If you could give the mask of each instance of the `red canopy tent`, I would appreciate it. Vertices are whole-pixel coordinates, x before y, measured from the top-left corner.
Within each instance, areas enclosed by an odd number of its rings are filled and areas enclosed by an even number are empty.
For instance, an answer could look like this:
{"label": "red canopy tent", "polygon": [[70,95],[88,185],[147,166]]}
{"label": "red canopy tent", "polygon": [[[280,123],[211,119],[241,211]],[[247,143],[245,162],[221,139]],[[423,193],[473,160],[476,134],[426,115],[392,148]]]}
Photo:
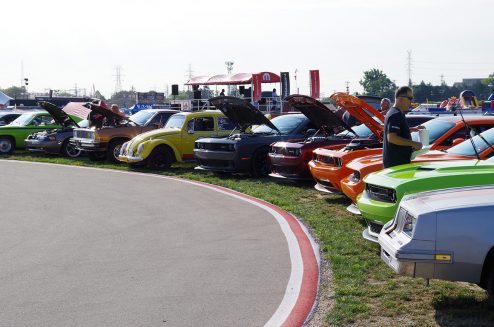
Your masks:
{"label": "red canopy tent", "polygon": [[[252,77],[254,74],[250,73],[238,73],[233,75],[217,75],[209,77],[205,76],[194,77],[188,81],[185,85],[233,85],[248,84],[252,84]],[[280,76],[271,72],[261,72],[256,74],[261,74],[262,78],[261,83],[280,83]]]}

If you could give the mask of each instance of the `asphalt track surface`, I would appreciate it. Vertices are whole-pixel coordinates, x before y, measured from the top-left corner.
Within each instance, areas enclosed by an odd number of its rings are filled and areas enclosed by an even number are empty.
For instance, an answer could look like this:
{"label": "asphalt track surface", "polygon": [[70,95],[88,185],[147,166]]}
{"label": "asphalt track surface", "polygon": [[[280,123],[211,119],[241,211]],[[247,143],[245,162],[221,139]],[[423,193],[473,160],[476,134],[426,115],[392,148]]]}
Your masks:
{"label": "asphalt track surface", "polygon": [[292,326],[301,325],[310,314],[316,298],[318,277],[317,250],[299,223],[293,217],[266,203],[212,186],[150,175],[56,165],[39,164],[1,160],[0,165],[0,326]]}

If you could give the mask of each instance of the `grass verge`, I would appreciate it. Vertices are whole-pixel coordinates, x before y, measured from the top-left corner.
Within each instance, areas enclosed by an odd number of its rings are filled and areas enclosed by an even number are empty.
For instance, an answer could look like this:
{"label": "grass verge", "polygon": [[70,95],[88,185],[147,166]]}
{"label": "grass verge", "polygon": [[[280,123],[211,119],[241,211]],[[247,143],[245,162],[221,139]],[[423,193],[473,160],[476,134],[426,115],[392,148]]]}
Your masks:
{"label": "grass verge", "polygon": [[[379,247],[363,239],[360,235],[366,224],[358,217],[348,213],[344,208],[351,203],[343,196],[322,194],[313,189],[312,184],[306,184],[281,182],[268,178],[256,179],[245,176],[225,174],[216,174],[194,170],[194,164],[176,164],[166,172],[152,172],[142,169],[137,171],[154,173],[201,181],[226,187],[254,196],[272,203],[300,217],[312,230],[319,243],[324,258],[330,262],[333,273],[331,291],[334,303],[331,310],[325,313],[324,324],[328,326],[380,326],[384,325],[395,326],[494,326],[494,311],[489,308],[485,292],[475,285],[464,283],[456,283],[433,280],[428,287],[425,280],[397,276],[379,259]],[[4,159],[43,162],[126,170],[135,170],[124,165],[92,162],[86,158],[72,159],[56,157],[50,157],[19,151],[13,155],[0,157]],[[322,288],[322,292],[329,292],[328,288]]]}

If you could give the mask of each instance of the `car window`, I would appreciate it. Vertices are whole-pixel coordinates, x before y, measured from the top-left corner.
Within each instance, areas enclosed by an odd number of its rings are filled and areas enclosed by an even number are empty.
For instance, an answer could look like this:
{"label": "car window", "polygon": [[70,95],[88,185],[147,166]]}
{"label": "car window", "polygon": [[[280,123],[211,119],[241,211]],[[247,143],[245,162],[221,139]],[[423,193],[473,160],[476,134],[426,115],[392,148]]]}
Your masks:
{"label": "car window", "polygon": [[[271,121],[278,129],[282,134],[289,134],[294,132],[300,125],[302,123],[307,119],[305,116],[295,115],[283,115],[274,118]],[[256,133],[275,133],[275,131],[266,125],[260,125],[251,132]]]}
{"label": "car window", "polygon": [[[481,153],[489,147],[494,145],[494,128],[492,128],[476,136],[471,139],[468,139],[459,144],[448,149],[447,152],[450,153],[469,156],[476,156],[476,152]],[[472,145],[472,140],[475,146],[475,150]]]}
{"label": "car window", "polygon": [[234,130],[236,127],[234,123],[229,119],[226,117],[218,117],[218,129],[221,130]]}
{"label": "car window", "polygon": [[150,118],[154,113],[153,111],[143,110],[142,110],[133,115],[128,118],[135,123],[140,126],[143,126]]}
{"label": "car window", "polygon": [[[434,143],[437,139],[453,128],[456,124],[454,122],[438,119],[432,119],[422,124],[429,132],[429,142],[430,144]],[[412,132],[411,135],[413,141],[419,141],[419,136],[418,132]]]}
{"label": "car window", "polygon": [[40,116],[36,116],[30,123],[31,126],[44,126],[54,124],[54,120],[51,116],[45,115],[38,115]]}
{"label": "car window", "polygon": [[199,131],[214,131],[214,121],[213,117],[200,117],[194,119],[193,128],[194,132]]}
{"label": "car window", "polygon": [[442,142],[440,145],[445,146],[450,146],[452,145],[454,140],[458,138],[465,139],[467,138],[467,133],[466,128],[461,128],[455,132]]}
{"label": "car window", "polygon": [[149,124],[154,124],[163,125],[167,122],[168,118],[173,114],[171,113],[157,113],[152,119]]}
{"label": "car window", "polygon": [[183,126],[186,118],[186,116],[182,114],[173,114],[168,120],[164,128],[177,129],[182,129]]}

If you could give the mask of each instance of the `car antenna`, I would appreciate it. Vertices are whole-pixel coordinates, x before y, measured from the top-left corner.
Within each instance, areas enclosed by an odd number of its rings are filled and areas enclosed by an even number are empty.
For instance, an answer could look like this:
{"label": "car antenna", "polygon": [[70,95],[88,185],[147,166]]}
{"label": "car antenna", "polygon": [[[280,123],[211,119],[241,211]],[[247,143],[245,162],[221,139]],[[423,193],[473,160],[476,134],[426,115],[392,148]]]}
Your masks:
{"label": "car antenna", "polygon": [[471,129],[469,125],[466,122],[463,115],[462,110],[463,109],[458,109],[458,110],[460,113],[460,115],[467,131],[468,138],[469,138],[476,155],[478,160],[481,160],[480,156],[476,149],[475,144],[470,134]]}

